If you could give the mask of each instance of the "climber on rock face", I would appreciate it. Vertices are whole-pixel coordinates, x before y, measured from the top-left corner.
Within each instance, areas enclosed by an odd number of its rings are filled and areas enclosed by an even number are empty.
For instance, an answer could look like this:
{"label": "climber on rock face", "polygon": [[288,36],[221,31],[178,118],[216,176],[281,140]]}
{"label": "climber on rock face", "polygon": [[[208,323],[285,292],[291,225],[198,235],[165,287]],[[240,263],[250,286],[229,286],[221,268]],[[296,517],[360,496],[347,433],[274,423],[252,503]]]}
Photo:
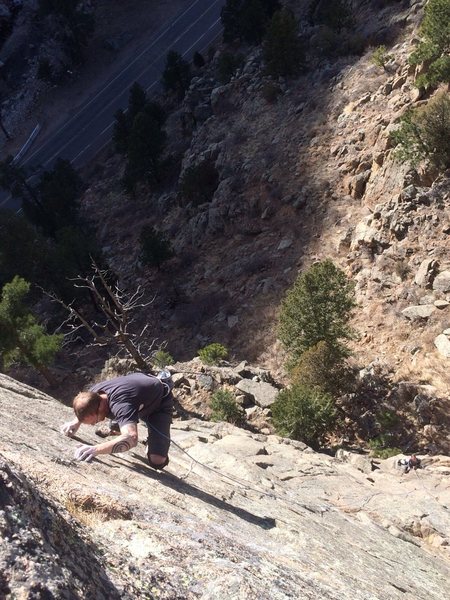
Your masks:
{"label": "climber on rock face", "polygon": [[90,462],[96,455],[125,452],[136,446],[138,441],[138,420],[144,421],[149,431],[148,450],[148,459],[150,466],[156,469],[163,469],[169,462],[168,453],[170,442],[170,427],[172,419],[173,397],[170,386],[157,377],[141,373],[135,373],[95,384],[89,391],[80,393],[73,399],[73,406],[76,418],[64,424],[60,430],[67,436],[73,436],[82,424],[94,425],[108,417],[117,422],[120,428],[120,435],[113,440],[96,445],[81,445],[75,451],[75,459]]}
{"label": "climber on rock face", "polygon": [[408,458],[402,458],[397,461],[397,465],[402,469],[403,473],[407,474],[410,470],[414,470],[422,468],[421,460],[413,454]]}

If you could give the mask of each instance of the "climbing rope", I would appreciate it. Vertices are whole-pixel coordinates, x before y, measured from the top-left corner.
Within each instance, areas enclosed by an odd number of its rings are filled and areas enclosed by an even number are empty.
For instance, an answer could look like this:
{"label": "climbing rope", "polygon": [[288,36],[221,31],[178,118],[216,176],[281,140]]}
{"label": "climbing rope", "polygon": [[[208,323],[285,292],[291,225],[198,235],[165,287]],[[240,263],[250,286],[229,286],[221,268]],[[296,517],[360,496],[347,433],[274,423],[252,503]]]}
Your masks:
{"label": "climbing rope", "polygon": [[[223,473],[217,469],[203,463],[191,456],[188,452],[172,439],[168,436],[161,432],[155,427],[149,423],[148,424],[155,432],[164,437],[173,445],[188,457],[191,461],[191,466],[188,473],[182,477],[185,480],[192,471],[192,465],[194,463],[218,476],[242,487],[246,490],[255,492],[267,497],[284,502],[288,501],[292,504],[307,510],[310,512],[320,512],[321,515],[329,510],[334,510],[330,507],[321,507],[319,504],[313,507],[293,501],[273,492],[266,492],[266,491],[251,485],[247,482],[233,476]],[[303,514],[297,511],[296,511],[290,506],[287,508],[296,514],[301,515]],[[320,510],[312,510],[312,508]]]}
{"label": "climbing rope", "polygon": [[[179,479],[186,479],[192,472],[194,463],[222,478],[240,486],[246,490],[254,492],[272,499],[278,500],[284,503],[289,502],[288,510],[303,517],[303,513],[297,511],[292,508],[293,505],[314,513],[320,512],[322,517],[324,512],[333,511],[339,512],[338,509],[331,506],[311,505],[302,504],[296,501],[289,499],[274,492],[267,492],[244,481],[234,476],[223,473],[217,469],[201,462],[193,457],[180,445],[168,436],[161,432],[154,426],[149,423],[147,424],[158,434],[164,437],[174,446],[188,457],[191,463],[188,473]],[[428,492],[418,474],[416,469],[413,470],[419,480],[424,490],[433,501],[448,511],[448,507],[440,503]],[[357,502],[359,511],[376,496],[382,494],[382,492],[375,492],[362,502]],[[413,490],[409,492],[392,493],[389,495],[406,497],[413,493]],[[325,498],[324,502],[330,503]]]}

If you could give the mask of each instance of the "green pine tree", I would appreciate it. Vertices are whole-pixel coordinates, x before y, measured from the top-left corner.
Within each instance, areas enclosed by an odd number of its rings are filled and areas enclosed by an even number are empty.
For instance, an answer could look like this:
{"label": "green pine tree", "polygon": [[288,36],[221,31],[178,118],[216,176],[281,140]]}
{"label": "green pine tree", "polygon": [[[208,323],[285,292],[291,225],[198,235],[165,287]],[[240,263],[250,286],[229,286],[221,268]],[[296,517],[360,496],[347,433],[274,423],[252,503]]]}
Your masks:
{"label": "green pine tree", "polygon": [[115,150],[121,154],[126,154],[128,147],[128,141],[130,130],[129,121],[128,117],[123,109],[119,109],[115,114],[115,119],[112,138]]}
{"label": "green pine tree", "polygon": [[151,266],[156,266],[159,270],[163,262],[167,260],[173,256],[173,252],[170,243],[163,234],[151,226],[147,225],[142,228],[140,236],[140,241],[141,251],[140,258],[143,264]]}
{"label": "green pine tree", "polygon": [[196,206],[204,203],[211,202],[219,183],[219,174],[213,162],[209,160],[205,160],[197,165],[192,166],[186,169],[180,182],[180,194],[185,204],[191,202]]}
{"label": "green pine tree", "polygon": [[58,159],[52,171],[45,171],[41,176],[37,188],[39,196],[39,202],[24,199],[23,207],[24,213],[30,221],[42,229],[45,235],[54,237],[59,229],[77,224],[79,220],[79,200],[83,187],[83,183],[79,175],[68,160]]}
{"label": "green pine tree", "polygon": [[264,55],[267,71],[270,75],[276,77],[280,76],[291,77],[295,75],[300,71],[303,57],[302,47],[298,35],[298,24],[292,12],[286,9],[275,12],[270,22],[264,42]]}
{"label": "green pine tree", "polygon": [[450,99],[447,92],[442,92],[435,95],[426,105],[407,111],[401,120],[399,128],[391,134],[392,141],[397,145],[395,155],[401,162],[409,161],[416,166],[422,159],[427,159],[437,168],[442,171],[450,168]]}
{"label": "green pine tree", "polygon": [[317,25],[325,25],[333,30],[340,31],[344,28],[353,26],[352,8],[349,0],[334,0],[330,2],[329,0],[313,0],[310,6],[309,13],[310,23]]}
{"label": "green pine tree", "polygon": [[160,182],[160,160],[166,141],[166,134],[157,120],[145,112],[141,112],[135,117],[130,133],[128,145],[128,163],[126,169],[126,176],[130,178],[130,183],[134,186],[136,182],[146,179],[148,183]]}
{"label": "green pine tree", "polygon": [[328,432],[332,430],[336,422],[336,409],[331,395],[316,387],[294,383],[291,387],[281,391],[271,408],[273,423],[277,431],[280,435],[301,441],[315,448],[320,446]]}
{"label": "green pine tree", "polygon": [[128,105],[128,112],[127,116],[131,124],[135,117],[140,113],[144,111],[147,101],[147,99],[145,91],[139,83],[135,82],[131,87],[129,92]]}
{"label": "green pine tree", "polygon": [[337,360],[350,354],[345,342],[353,337],[353,333],[349,325],[349,321],[352,310],[355,306],[352,283],[348,281],[344,273],[333,264],[330,259],[315,264],[307,271],[299,276],[288,292],[281,306],[279,330],[280,339],[291,355],[291,361],[294,365],[304,352],[322,341],[327,343]]}
{"label": "green pine tree", "polygon": [[46,379],[51,385],[55,385],[55,379],[47,367],[52,362],[62,343],[63,335],[48,335],[39,323],[26,305],[26,298],[30,289],[30,283],[17,276],[3,287],[0,303],[0,354],[3,367],[6,368],[16,361],[24,362],[36,368]]}
{"label": "green pine tree", "polygon": [[431,86],[435,86],[442,82],[450,84],[450,0],[429,0],[425,7],[425,14],[420,31],[422,39],[417,48],[411,55],[409,60],[411,64],[416,65],[423,63],[428,63],[428,69],[426,73],[417,79],[416,83],[419,87],[423,86],[427,87]]}
{"label": "green pine tree", "polygon": [[9,191],[13,197],[20,198],[28,198],[36,202],[40,202],[34,189],[27,181],[27,175],[24,168],[19,166],[15,163],[12,155],[8,155],[3,161],[0,161],[0,187],[5,190]]}
{"label": "green pine tree", "polygon": [[221,19],[223,27],[223,36],[224,42],[232,42],[237,39],[241,40],[247,43],[256,45],[261,43],[268,24],[275,11],[279,10],[281,6],[279,0],[227,0],[227,1],[221,12]]}
{"label": "green pine tree", "polygon": [[17,274],[29,281],[47,287],[51,273],[48,268],[48,259],[50,250],[47,240],[22,216],[9,209],[0,209],[0,289]]}
{"label": "green pine tree", "polygon": [[166,64],[162,77],[162,82],[164,87],[167,92],[174,92],[178,99],[181,100],[184,96],[187,89],[188,89],[191,78],[191,72],[189,63],[183,59],[181,55],[177,52],[172,50],[167,53]]}

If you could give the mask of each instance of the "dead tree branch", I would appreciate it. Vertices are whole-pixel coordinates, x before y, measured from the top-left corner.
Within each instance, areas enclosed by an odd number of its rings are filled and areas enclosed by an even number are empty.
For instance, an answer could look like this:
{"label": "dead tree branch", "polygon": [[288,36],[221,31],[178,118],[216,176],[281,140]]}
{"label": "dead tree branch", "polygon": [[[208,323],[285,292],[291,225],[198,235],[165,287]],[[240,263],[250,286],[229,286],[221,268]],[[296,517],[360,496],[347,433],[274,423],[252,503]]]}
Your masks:
{"label": "dead tree branch", "polygon": [[74,308],[73,303],[68,304],[53,294],[46,292],[48,296],[61,305],[68,313],[68,317],[59,329],[68,331],[67,335],[73,340],[77,332],[81,329],[85,329],[93,339],[92,345],[106,346],[111,344],[118,347],[117,355],[124,350],[130,355],[140,369],[145,370],[149,368],[149,357],[156,341],[155,339],[150,341],[144,335],[148,328],[148,322],[139,333],[134,331],[133,324],[135,323],[138,311],[147,307],[154,301],[154,297],[148,301],[144,300],[145,292],[140,285],[133,293],[129,294],[115,283],[114,287],[108,283],[108,272],[99,268],[93,260],[92,266],[93,274],[89,276],[77,276],[71,280],[76,288],[88,290],[94,299],[102,318],[98,321],[89,321],[78,309]]}

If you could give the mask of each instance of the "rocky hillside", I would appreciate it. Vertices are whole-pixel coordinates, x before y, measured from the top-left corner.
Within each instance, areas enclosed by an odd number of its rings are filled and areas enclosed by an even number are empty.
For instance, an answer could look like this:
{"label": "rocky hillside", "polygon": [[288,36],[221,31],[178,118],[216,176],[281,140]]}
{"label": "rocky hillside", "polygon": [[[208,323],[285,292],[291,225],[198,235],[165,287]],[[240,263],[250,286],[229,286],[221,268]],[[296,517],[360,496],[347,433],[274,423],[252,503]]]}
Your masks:
{"label": "rocky hillside", "polygon": [[193,420],[175,422],[173,430],[174,445],[168,470],[158,474],[146,467],[144,446],[121,456],[102,457],[89,464],[73,461],[73,451],[78,442],[96,443],[92,429],[85,426],[74,441],[59,433],[59,425],[70,417],[72,411],[44,394],[2,375],[0,379],[0,512],[0,597],[5,598],[117,598],[214,599],[223,597],[252,599],[321,598],[443,600],[450,595],[449,514],[449,458],[437,456],[423,460],[423,469],[405,474],[395,466],[398,457],[377,462],[343,452],[336,459],[312,452],[307,446],[271,435],[251,434],[227,424],[214,424]]}
{"label": "rocky hillside", "polygon": [[[209,159],[219,172],[220,182],[211,202],[196,207],[181,203],[176,186],[157,193],[147,190],[134,200],[124,195],[117,177],[124,163],[116,156],[105,157],[85,198],[85,210],[100,223],[103,246],[114,268],[131,284],[141,283],[158,296],[146,315],[157,337],[169,340],[169,349],[176,358],[190,358],[203,344],[217,340],[230,347],[236,358],[254,361],[282,373],[283,356],[276,342],[275,326],[278,303],[299,272],[317,260],[330,257],[355,281],[358,305],[353,322],[360,335],[354,346],[356,362],[363,366],[378,360],[398,378],[434,385],[441,394],[446,388],[448,305],[447,272],[449,177],[399,164],[394,158],[389,135],[404,111],[423,102],[414,84],[414,72],[406,61],[415,41],[425,2],[354,2],[357,35],[372,42],[362,54],[317,60],[314,54],[316,30],[303,22],[302,35],[309,41],[311,61],[306,72],[297,79],[275,81],[279,94],[275,101],[266,99],[264,67],[260,49],[242,48],[246,61],[227,85],[217,83],[215,59],[194,78],[181,108],[170,115],[168,126],[171,155],[182,155],[181,176],[188,167]],[[160,272],[139,268],[139,233],[143,223],[151,223],[169,235],[177,255]],[[383,70],[372,62],[373,48],[381,43],[387,44],[391,59]],[[307,3],[290,3],[299,17],[303,17]]]}

